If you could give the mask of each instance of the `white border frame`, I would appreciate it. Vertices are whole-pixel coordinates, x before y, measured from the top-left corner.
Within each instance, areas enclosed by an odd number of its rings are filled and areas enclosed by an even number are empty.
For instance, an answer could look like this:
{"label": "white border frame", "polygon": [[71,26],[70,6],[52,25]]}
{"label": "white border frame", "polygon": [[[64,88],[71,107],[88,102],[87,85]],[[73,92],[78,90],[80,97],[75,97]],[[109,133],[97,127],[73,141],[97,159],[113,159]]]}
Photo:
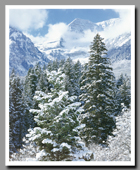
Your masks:
{"label": "white border frame", "polygon": [[[5,77],[6,75],[5,82],[6,87],[5,96],[5,112],[6,110],[5,117],[5,165],[8,166],[60,166],[135,166],[135,6],[133,5],[6,5],[5,8],[5,27],[6,31],[5,38],[6,39],[5,44],[5,52],[6,56],[5,63]],[[68,162],[56,161],[51,161],[47,162],[43,161],[39,162],[31,161],[9,161],[9,9],[131,9],[131,161],[110,161],[106,162],[102,161],[91,161],[85,162],[79,161],[74,162],[66,161]]]}

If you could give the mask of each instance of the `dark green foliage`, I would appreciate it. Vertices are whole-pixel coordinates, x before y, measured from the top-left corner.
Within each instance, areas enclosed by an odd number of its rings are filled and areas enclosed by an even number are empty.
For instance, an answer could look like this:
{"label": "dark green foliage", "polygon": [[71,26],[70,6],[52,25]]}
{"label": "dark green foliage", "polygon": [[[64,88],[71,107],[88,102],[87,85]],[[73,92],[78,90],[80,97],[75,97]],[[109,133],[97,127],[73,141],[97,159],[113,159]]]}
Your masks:
{"label": "dark green foliage", "polygon": [[47,66],[47,70],[50,71],[58,71],[59,67],[59,63],[61,63],[56,59],[54,60],[49,62]]}
{"label": "dark green foliage", "polygon": [[80,82],[81,74],[82,66],[79,60],[74,64],[73,70],[74,68],[74,75],[75,87],[74,85],[75,91],[75,95],[79,97],[81,91],[80,90]]}
{"label": "dark green foliage", "polygon": [[65,79],[65,90],[69,92],[69,95],[74,95],[74,73],[73,66],[73,62],[70,57],[66,60],[64,67],[64,72],[66,76]]}
{"label": "dark green foliage", "polygon": [[51,86],[49,82],[48,82],[46,70],[42,70],[40,65],[38,62],[35,66],[35,67],[29,69],[27,76],[25,78],[24,88],[23,95],[25,100],[26,106],[27,104],[28,109],[26,113],[28,118],[27,123],[27,128],[36,126],[36,123],[35,123],[33,114],[28,111],[33,108],[39,109],[38,108],[38,102],[33,100],[34,94],[35,96],[35,91],[42,91],[48,93],[50,90]]}
{"label": "dark green foliage", "polygon": [[46,71],[42,71],[42,73],[38,81],[37,91],[38,89],[38,91],[42,91],[46,93],[50,92],[51,84],[48,82],[47,75]]}
{"label": "dark green foliage", "polygon": [[27,130],[26,128],[25,115],[25,111],[26,105],[25,107],[24,101],[22,96],[23,86],[19,77],[15,75],[15,74],[14,70],[13,70],[10,77],[9,84],[9,127],[10,133],[9,131],[10,137],[10,142],[9,140],[10,146],[11,153],[13,148],[15,151],[15,147],[17,149],[21,147],[23,142],[22,143],[22,138],[23,138]]}
{"label": "dark green foliage", "polygon": [[9,143],[10,149],[10,153],[21,147],[23,143],[22,140],[25,135],[30,127],[32,127],[36,126],[36,123],[35,123],[33,114],[28,111],[32,108],[38,108],[38,103],[34,101],[33,100],[34,95],[36,90],[40,90],[45,92],[49,92],[51,87],[49,83],[48,84],[47,76],[46,72],[42,70],[39,64],[40,63],[37,63],[34,68],[30,68],[26,77],[21,81],[20,77],[16,76],[14,70],[12,72],[10,76],[9,85],[9,121],[10,129],[9,127],[10,133],[10,139]]}
{"label": "dark green foliage", "polygon": [[84,106],[83,106],[85,114],[83,116],[82,123],[86,124],[86,126],[81,133],[81,135],[85,141],[86,141],[87,145],[92,142],[99,143],[105,143],[109,134],[110,136],[113,129],[115,126],[115,121],[114,123],[113,117],[115,114],[114,106],[115,104],[115,79],[113,74],[112,69],[110,66],[110,62],[106,55],[107,50],[103,41],[103,40],[98,33],[94,38],[94,39],[90,48],[90,53],[91,53],[86,71],[83,73],[82,78],[83,79],[81,83],[82,86],[81,89],[83,93],[80,96],[81,101],[84,102]]}
{"label": "dark green foliage", "polygon": [[79,84],[81,73],[81,65],[79,61],[78,62],[74,64],[71,58],[69,57],[66,61],[62,70],[65,74],[66,75],[65,80],[65,90],[68,91],[70,96],[74,95],[79,96],[80,92],[80,88]]}
{"label": "dark green foliage", "polygon": [[59,64],[59,68],[62,68],[62,71],[65,63],[65,59],[61,59],[63,60],[60,60]]}
{"label": "dark green foliage", "polygon": [[57,59],[53,61],[52,64],[52,70],[54,71],[58,71],[59,65],[59,61]]}
{"label": "dark green foliage", "polygon": [[128,108],[130,108],[131,98],[131,91],[130,84],[130,80],[127,75],[123,76],[121,73],[119,80],[118,78],[117,84],[118,90],[120,95],[121,103],[124,103],[124,107],[125,106]]}
{"label": "dark green foliage", "polygon": [[118,89],[123,83],[124,79],[123,74],[122,73],[116,83]]}
{"label": "dark green foliage", "polygon": [[[28,137],[30,141],[32,141],[36,142],[37,146],[39,146],[40,152],[39,156],[37,156],[39,161],[65,161],[72,160],[76,157],[73,155],[77,152],[80,152],[85,149],[82,145],[79,137],[78,136],[78,130],[75,128],[80,125],[79,124],[78,118],[78,114],[81,112],[77,110],[78,108],[81,104],[80,102],[75,102],[76,96],[69,97],[67,91],[66,93],[64,83],[65,75],[60,72],[51,71],[53,72],[49,73],[48,74],[48,78],[51,83],[52,83],[54,88],[52,88],[50,93],[46,94],[38,90],[35,94],[34,100],[38,100],[40,109],[32,109],[31,112],[35,114],[34,118],[37,123],[38,128],[37,126],[32,130],[28,131],[31,132],[26,136]],[[88,159],[85,154],[86,152],[84,151],[85,158]],[[81,157],[81,154],[78,156]]]}
{"label": "dark green foliage", "polygon": [[122,101],[120,92],[117,87],[116,87],[114,91],[115,91],[115,102],[114,106],[115,112],[115,116],[119,115],[120,113],[121,115],[122,109]]}
{"label": "dark green foliage", "polygon": [[[129,109],[131,101],[130,84],[129,77],[121,75],[116,83],[112,68],[110,65],[110,61],[107,57],[107,50],[103,41],[103,40],[98,33],[94,38],[94,39],[90,47],[90,55],[88,63],[82,66],[79,60],[75,64],[70,57],[69,59],[58,61],[57,59],[42,68],[38,62],[33,68],[30,68],[27,75],[22,83],[19,77],[15,75],[14,70],[10,76],[9,93],[9,131],[10,139],[9,137],[10,155],[23,145],[22,139],[29,128],[29,133],[27,137],[31,142],[35,142],[35,146],[39,146],[39,148],[42,153],[38,158],[38,160],[45,161],[59,161],[72,160],[75,158],[74,153],[83,151],[83,155],[80,159],[88,160],[92,159],[90,154],[90,158],[86,157],[83,143],[81,142],[81,138],[85,141],[87,146],[93,142],[100,144],[106,144],[108,135],[112,135],[112,132],[115,127],[115,116],[121,113],[122,109],[122,102]],[[83,127],[77,130],[77,126]],[[82,109],[78,107],[82,104]]]}

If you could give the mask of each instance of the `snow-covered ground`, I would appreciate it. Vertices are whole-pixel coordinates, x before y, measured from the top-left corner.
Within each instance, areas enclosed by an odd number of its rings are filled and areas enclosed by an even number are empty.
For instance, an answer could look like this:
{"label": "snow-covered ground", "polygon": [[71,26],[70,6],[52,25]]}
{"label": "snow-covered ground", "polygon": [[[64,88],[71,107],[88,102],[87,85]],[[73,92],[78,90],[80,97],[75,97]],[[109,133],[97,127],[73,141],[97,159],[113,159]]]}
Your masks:
{"label": "snow-covered ground", "polygon": [[[115,136],[116,137],[110,136],[109,135],[108,142],[108,147],[102,147],[101,145],[93,144],[92,144],[89,146],[90,150],[93,154],[93,159],[90,161],[131,161],[131,111],[129,110],[125,110],[125,108],[122,112],[122,114],[116,117],[116,128],[113,133]],[[39,151],[39,148],[33,143],[31,143],[29,144],[19,151],[19,153],[15,153],[11,156],[10,161],[38,161],[37,156],[38,158],[38,154],[44,154],[44,153]],[[85,150],[80,152],[75,154],[75,155],[77,158],[72,161],[85,161],[82,159],[78,159],[79,155],[81,158],[83,153],[85,155],[87,151]],[[66,144],[64,143],[64,145],[68,145]]]}
{"label": "snow-covered ground", "polygon": [[115,129],[113,135],[114,133],[115,137],[110,136],[108,140],[109,145],[107,146],[109,147],[103,147],[99,145],[92,144],[90,147],[90,148],[94,154],[94,161],[131,161],[131,112],[130,110],[128,111],[124,111],[121,115],[116,118],[117,124],[116,123],[117,128]]}

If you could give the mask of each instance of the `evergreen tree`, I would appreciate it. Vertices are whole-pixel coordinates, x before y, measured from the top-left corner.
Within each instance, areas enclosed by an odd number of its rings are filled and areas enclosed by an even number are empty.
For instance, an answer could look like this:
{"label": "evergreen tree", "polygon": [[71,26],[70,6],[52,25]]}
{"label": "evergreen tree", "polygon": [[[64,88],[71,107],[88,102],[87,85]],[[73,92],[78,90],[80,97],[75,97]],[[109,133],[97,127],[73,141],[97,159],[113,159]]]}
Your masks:
{"label": "evergreen tree", "polygon": [[63,60],[60,60],[59,64],[59,68],[63,71],[64,71],[65,59],[61,59]]}
{"label": "evergreen tree", "polygon": [[50,92],[51,85],[48,81],[46,70],[45,70],[43,71],[42,72],[42,73],[38,81],[38,85],[36,90],[39,91],[45,92],[46,93]]}
{"label": "evergreen tree", "polygon": [[122,111],[123,107],[122,109],[122,102],[121,97],[120,90],[118,90],[117,85],[115,89],[114,88],[115,94],[115,102],[114,106],[115,112],[114,111],[115,115],[115,116],[120,115]]}
{"label": "evergreen tree", "polygon": [[[27,128],[32,127],[36,126],[35,125],[34,117],[32,113],[29,112],[30,109],[35,107],[38,108],[38,104],[34,101],[33,102],[33,97],[35,93],[38,83],[38,78],[36,74],[35,75],[35,71],[34,68],[30,68],[28,71],[27,76],[25,78],[24,85],[23,94],[24,102],[26,105],[26,109],[27,107],[26,112],[26,124]],[[37,70],[36,71],[37,73]]]}
{"label": "evergreen tree", "polygon": [[21,147],[22,145],[22,138],[23,138],[25,134],[27,129],[26,130],[25,113],[25,107],[22,95],[23,90],[23,86],[19,77],[15,75],[15,74],[14,70],[13,70],[10,77],[9,86],[9,121],[10,129],[9,127],[10,132],[9,133],[10,137],[9,140],[10,138],[9,144],[10,142],[10,151],[11,153],[13,148],[14,150],[14,146],[17,149]]}
{"label": "evergreen tree", "polygon": [[82,66],[79,60],[74,64],[74,75],[75,85],[74,90],[75,88],[75,95],[79,97],[80,93],[80,84],[81,72]]}
{"label": "evergreen tree", "polygon": [[59,60],[58,62],[57,57],[52,63],[52,70],[54,71],[58,71],[59,65]]}
{"label": "evergreen tree", "polygon": [[44,64],[43,66],[43,70],[44,72],[47,68],[46,64]]}
{"label": "evergreen tree", "polygon": [[111,135],[114,127],[115,127],[115,122],[113,118],[113,117],[115,113],[114,107],[115,103],[114,89],[115,85],[114,76],[110,64],[109,60],[106,56],[106,52],[107,50],[103,41],[103,37],[102,39],[98,33],[94,38],[94,39],[91,46],[90,47],[90,52],[91,54],[89,58],[87,71],[86,71],[82,77],[86,77],[85,78],[81,83],[82,85],[81,90],[84,91],[80,96],[82,102],[83,100],[84,104],[84,113],[81,119],[81,122],[85,124],[85,128],[81,131],[81,135],[86,142],[87,145],[92,142],[99,143],[103,144],[102,143],[106,142],[108,135]]}
{"label": "evergreen tree", "polygon": [[29,69],[26,78],[25,76],[24,89],[23,94],[24,102],[26,106],[26,114],[28,118],[26,121],[27,123],[27,128],[36,126],[36,123],[35,123],[33,114],[28,111],[33,108],[39,109],[38,108],[38,102],[33,100],[34,94],[35,96],[35,91],[38,90],[42,91],[47,93],[48,92],[50,91],[51,85],[48,81],[47,77],[46,70],[42,70],[40,65],[38,62],[35,66],[35,67]]}
{"label": "evergreen tree", "polygon": [[123,83],[124,79],[123,74],[122,73],[116,83],[118,89]]}
{"label": "evergreen tree", "polygon": [[9,153],[10,157],[15,151],[16,153],[16,149],[14,143],[13,143],[12,130],[9,124]]}
{"label": "evergreen tree", "polygon": [[37,81],[38,79],[39,81],[42,71],[39,61],[38,64],[37,62],[34,68],[34,73],[37,77]]}
{"label": "evergreen tree", "polygon": [[53,66],[52,61],[49,61],[48,65],[47,63],[47,69],[48,71],[52,71],[53,70]]}
{"label": "evergreen tree", "polygon": [[63,71],[65,74],[66,75],[65,80],[65,90],[68,91],[70,96],[75,95],[77,95],[77,97],[80,93],[79,81],[80,71],[80,62],[79,62],[74,65],[74,64],[71,58],[69,57],[66,61],[64,66]]}
{"label": "evergreen tree", "polygon": [[[80,96],[80,98],[85,95],[85,97],[87,93],[87,89],[83,88],[86,84],[87,83],[88,83],[87,77],[86,76],[88,69],[88,63],[85,63],[83,66],[82,70],[81,71],[80,84],[80,94],[82,94],[82,96]],[[84,101],[81,101],[82,105],[84,104]]]}
{"label": "evergreen tree", "polygon": [[29,130],[29,134],[26,135],[29,141],[34,141],[39,147],[40,151],[37,155],[37,160],[50,161],[55,161],[79,159],[90,160],[92,155],[84,145],[81,140],[78,136],[78,128],[79,124],[78,115],[81,112],[78,109],[81,103],[79,102],[75,102],[76,96],[69,97],[67,91],[65,91],[64,81],[65,75],[60,72],[52,71],[50,74],[48,71],[48,79],[51,84],[53,84],[53,88],[52,88],[50,93],[46,94],[40,91],[36,91],[35,95],[34,100],[36,100],[40,103],[39,105],[40,109],[31,109],[30,111],[35,114],[34,118],[37,123],[38,127]]}
{"label": "evergreen tree", "polygon": [[118,78],[117,84],[120,95],[121,103],[124,103],[124,107],[125,106],[128,108],[130,108],[131,99],[131,95],[130,88],[131,90],[130,84],[130,80],[127,75],[123,76],[121,73],[119,80]]}
{"label": "evergreen tree", "polygon": [[25,78],[24,93],[25,97],[26,95],[26,100],[28,105],[30,108],[34,107],[33,97],[35,93],[38,83],[38,77],[35,73],[36,70],[36,72],[38,71],[33,68],[30,68],[28,71],[27,76]]}

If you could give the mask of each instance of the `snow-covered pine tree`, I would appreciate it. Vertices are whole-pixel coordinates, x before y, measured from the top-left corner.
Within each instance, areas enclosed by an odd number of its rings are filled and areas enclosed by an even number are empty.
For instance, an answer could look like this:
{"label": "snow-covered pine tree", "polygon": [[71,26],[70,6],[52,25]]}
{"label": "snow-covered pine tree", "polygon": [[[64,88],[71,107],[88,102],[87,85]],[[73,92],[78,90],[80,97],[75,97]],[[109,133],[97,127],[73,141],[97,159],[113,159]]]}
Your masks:
{"label": "snow-covered pine tree", "polygon": [[75,87],[75,95],[79,97],[80,93],[80,80],[81,76],[82,66],[79,60],[74,64],[74,75],[75,85],[74,89]]}
{"label": "snow-covered pine tree", "polygon": [[[71,58],[70,57],[68,58],[67,59],[64,66],[62,70],[65,74],[66,75],[65,80],[65,90],[68,91],[70,96],[76,95],[78,96],[80,92],[79,85],[80,68],[80,63],[77,63],[76,66],[74,64]],[[76,67],[77,65],[77,69]]]}
{"label": "snow-covered pine tree", "polygon": [[65,79],[65,87],[66,91],[68,91],[70,96],[74,95],[74,76],[73,63],[72,59],[69,57],[66,61],[64,67],[64,72],[66,76]]}
{"label": "snow-covered pine tree", "polygon": [[59,66],[59,62],[57,58],[54,60],[53,59],[52,66],[52,70],[54,71],[58,71]]}
{"label": "snow-covered pine tree", "polygon": [[118,79],[116,83],[117,88],[118,88],[123,84],[124,78],[123,74],[121,74]]}
{"label": "snow-covered pine tree", "polygon": [[[29,68],[28,72],[25,78],[23,92],[24,103],[26,104],[26,124],[27,128],[32,127],[36,126],[35,125],[34,117],[32,113],[29,112],[30,109],[36,107],[36,108],[38,107],[37,102],[36,104],[33,100],[33,97],[35,93],[38,83],[38,77],[35,73],[35,72],[34,68]],[[37,73],[37,70],[36,71]]]}
{"label": "snow-covered pine tree", "polygon": [[124,76],[121,74],[117,82],[118,92],[119,90],[120,95],[121,103],[125,103],[123,104],[128,108],[130,108],[131,98],[131,91],[130,80],[127,75]]}
{"label": "snow-covered pine tree", "polygon": [[[81,88],[83,87],[87,84],[85,83],[89,83],[88,82],[86,75],[88,70],[88,63],[85,63],[82,68],[81,72],[80,83],[80,92],[82,93],[79,93],[83,95],[81,96],[80,97],[80,98],[85,95],[86,97],[87,91],[85,88]],[[81,101],[82,105],[84,104],[84,101]]]}
{"label": "snow-covered pine tree", "polygon": [[49,61],[47,65],[48,66],[46,66],[48,71],[52,71],[53,70],[52,65],[52,61]]}
{"label": "snow-covered pine tree", "polygon": [[23,142],[22,143],[22,138],[23,138],[25,134],[27,129],[26,130],[25,112],[24,113],[25,107],[22,95],[23,90],[23,86],[19,77],[17,76],[16,75],[14,70],[13,70],[10,76],[9,85],[9,127],[10,133],[9,131],[10,138],[10,142],[9,140],[10,146],[10,151],[11,153],[13,148],[15,152],[15,148],[17,149],[21,147]]}
{"label": "snow-covered pine tree", "polygon": [[84,140],[85,140],[87,145],[93,142],[102,144],[106,142],[108,135],[111,135],[114,127],[115,127],[115,122],[113,118],[114,114],[115,114],[114,107],[115,103],[114,94],[115,81],[114,80],[114,75],[111,68],[109,59],[107,58],[106,54],[107,48],[106,50],[105,44],[99,34],[97,34],[94,38],[94,39],[90,47],[90,55],[86,72],[83,74],[85,75],[81,76],[86,78],[81,82],[82,85],[81,89],[83,92],[80,96],[81,101],[85,102],[83,106],[84,110],[84,114],[83,114],[81,122],[86,125],[84,129],[81,131],[81,135]]}
{"label": "snow-covered pine tree", "polygon": [[120,91],[118,90],[117,85],[115,89],[114,88],[115,95],[115,99],[114,110],[115,116],[120,115],[122,111],[123,107],[122,108],[122,103]]}
{"label": "snow-covered pine tree", "polygon": [[[28,71],[27,76],[25,78],[24,93],[24,94],[26,97],[27,102],[30,108],[34,107],[33,97],[35,93],[38,83],[38,77],[35,72],[35,69],[34,68],[30,68]],[[37,73],[37,70],[36,71]]]}
{"label": "snow-covered pine tree", "polygon": [[65,64],[65,59],[61,59],[63,60],[60,60],[59,64],[59,68],[61,68],[61,70],[65,70],[63,69]]}
{"label": "snow-covered pine tree", "polygon": [[50,71],[58,71],[59,67],[59,63],[58,59],[56,59],[54,60],[49,62],[47,66],[47,70]]}
{"label": "snow-covered pine tree", "polygon": [[42,71],[41,75],[38,81],[38,85],[36,89],[37,91],[41,91],[46,93],[50,92],[51,85],[48,81],[47,74],[45,70],[43,71]]}
{"label": "snow-covered pine tree", "polygon": [[12,132],[12,128],[11,130],[10,126],[9,124],[9,153],[10,157],[15,151],[16,153],[16,149],[13,142]]}
{"label": "snow-covered pine tree", "polygon": [[68,93],[65,89],[64,78],[65,80],[65,75],[60,72],[52,71],[51,73],[47,72],[49,82],[54,85],[50,93],[46,94],[40,91],[36,91],[35,95],[34,100],[36,100],[40,103],[39,106],[40,109],[31,109],[30,111],[35,114],[34,118],[37,123],[37,127],[29,130],[29,134],[26,135],[29,141],[34,142],[39,146],[40,151],[37,155],[37,160],[46,161],[54,161],[77,160],[81,159],[84,160],[90,160],[92,156],[92,152],[88,151],[84,144],[78,136],[78,129],[80,128],[79,124],[78,115],[81,111],[81,109],[77,110],[81,103],[79,102],[75,102],[76,96],[69,97]]}
{"label": "snow-covered pine tree", "polygon": [[38,61],[34,67],[34,73],[37,77],[37,80],[39,80],[42,72],[42,70],[39,62]]}

